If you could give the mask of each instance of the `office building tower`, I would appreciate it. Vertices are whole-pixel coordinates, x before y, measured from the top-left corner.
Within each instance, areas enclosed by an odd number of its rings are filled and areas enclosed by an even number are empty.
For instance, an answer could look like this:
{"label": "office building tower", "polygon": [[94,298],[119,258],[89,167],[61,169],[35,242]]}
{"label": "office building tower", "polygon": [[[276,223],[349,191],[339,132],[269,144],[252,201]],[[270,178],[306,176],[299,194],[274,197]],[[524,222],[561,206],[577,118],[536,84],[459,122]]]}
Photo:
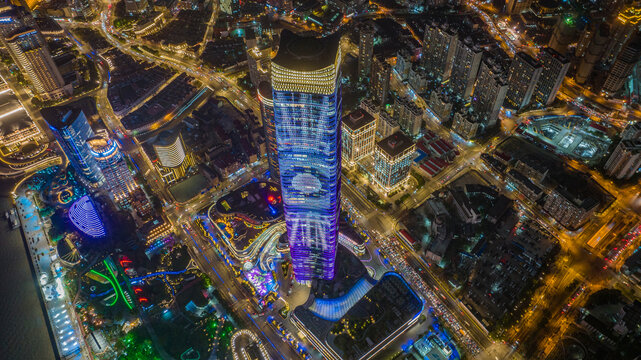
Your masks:
{"label": "office building tower", "polygon": [[157,138],[153,141],[152,145],[157,159],[153,161],[165,184],[172,184],[185,177],[190,167],[194,165],[193,155],[185,149],[184,141],[179,131],[169,131],[167,130],[160,133]]}
{"label": "office building tower", "polygon": [[56,66],[53,60],[43,37],[35,28],[22,28],[5,37],[6,44],[12,57],[26,75],[37,94],[44,100],[58,99],[70,93],[64,86],[64,82],[59,70]]}
{"label": "office building tower", "polygon": [[148,0],[125,0],[125,9],[128,14],[141,14],[147,11],[148,5]]}
{"label": "office building tower", "polygon": [[375,106],[384,107],[386,103],[388,94],[392,68],[388,63],[381,59],[375,58],[372,65],[372,69],[370,89]]}
{"label": "office building tower", "polygon": [[607,23],[601,23],[596,29],[590,38],[590,42],[585,51],[583,52],[581,60],[576,71],[575,79],[578,84],[582,84],[586,83],[595,66],[601,59],[609,41],[610,27]]}
{"label": "office building tower", "polygon": [[395,99],[393,111],[394,118],[398,123],[404,132],[411,137],[416,138],[420,135],[420,131],[422,127],[423,118],[424,111],[415,104],[411,99],[404,97],[396,97]]}
{"label": "office building tower", "polygon": [[341,120],[342,98],[340,84],[340,72],[341,56],[338,33],[324,38],[304,38],[285,29],[281,34],[279,50],[272,60],[272,76],[273,98],[279,164],[286,225],[294,273],[298,282],[307,283],[314,279],[333,279],[334,269],[338,230],[338,216],[340,207],[341,155]]}
{"label": "office building tower", "polygon": [[397,132],[376,143],[374,164],[375,162],[374,179],[376,184],[384,191],[389,192],[405,183],[409,177],[412,160],[414,156],[415,144],[411,138],[401,132]]}
{"label": "office building tower", "polygon": [[472,38],[468,37],[457,43],[449,85],[452,90],[452,92],[464,100],[468,99],[472,93],[483,53],[482,49],[473,42]]}
{"label": "office building tower", "polygon": [[133,178],[125,160],[116,141],[109,138],[107,134],[90,138],[87,141],[91,154],[96,161],[105,179],[104,185],[108,190],[113,200],[121,206],[128,206],[131,193],[137,189],[138,187]]}
{"label": "office building tower", "polygon": [[621,140],[608,159],[604,167],[606,174],[617,179],[630,179],[641,167],[641,138],[634,139],[627,139]]}
{"label": "office building tower", "polygon": [[374,117],[363,109],[359,108],[348,115],[344,116],[342,120],[342,155],[343,165],[352,166],[358,161],[367,156],[373,154],[375,146],[376,128],[376,122]]}
{"label": "office building tower", "polygon": [[524,52],[517,52],[514,57],[508,73],[508,89],[506,97],[505,105],[510,108],[519,110],[529,104],[542,71],[542,65],[536,60]]}
{"label": "office building tower", "polygon": [[530,8],[532,1],[533,0],[507,0],[506,3],[506,13],[510,15],[514,15],[519,14],[526,11]]}
{"label": "office building tower", "polygon": [[549,47],[561,54],[566,55],[570,44],[576,42],[578,34],[577,21],[573,16],[570,15],[566,16],[562,16],[558,19],[549,42]]}
{"label": "office building tower", "polygon": [[616,60],[609,70],[608,75],[601,90],[609,94],[614,94],[622,88],[626,80],[631,74],[634,67],[639,61],[641,57],[641,36],[634,36],[624,47],[619,54]]}
{"label": "office building tower", "polygon": [[482,130],[482,120],[472,109],[468,108],[466,109],[462,109],[458,111],[453,115],[452,130],[464,139],[466,140],[470,140],[476,137]]}
{"label": "office building tower", "polygon": [[250,43],[246,42],[248,46],[247,51],[247,57],[250,79],[254,87],[258,88],[261,82],[269,82],[270,80],[271,48],[271,46],[266,46],[262,44],[257,44],[253,46],[249,47]]}
{"label": "office building tower", "polygon": [[372,71],[372,65],[374,44],[375,32],[375,27],[373,22],[365,22],[359,26],[358,30],[359,32],[359,44],[358,67],[358,73],[359,79],[369,78]]}
{"label": "office building tower", "polygon": [[397,52],[396,63],[394,69],[399,76],[401,80],[408,80],[410,71],[412,68],[411,55],[407,49],[403,48]]}
{"label": "office building tower", "polygon": [[483,124],[484,130],[495,126],[497,121],[500,110],[504,102],[508,88],[508,84],[505,78],[503,70],[499,64],[491,57],[487,57],[482,63],[480,67],[479,73],[475,87],[474,94],[472,98],[472,107],[475,113],[480,117]]}
{"label": "office building tower", "polygon": [[264,81],[259,84],[258,91],[258,95],[260,102],[263,127],[265,138],[267,158],[270,172],[270,178],[278,182],[280,181],[280,175],[278,161],[277,143],[272,92],[272,88],[270,83]]}
{"label": "office building tower", "polygon": [[379,115],[379,119],[377,125],[377,132],[379,138],[385,138],[399,131],[400,131],[400,127],[397,121],[390,115],[385,111],[380,111]]}
{"label": "office building tower", "polygon": [[95,8],[90,0],[68,0],[68,4],[72,14],[73,18],[89,18],[94,14]]}
{"label": "office building tower", "polygon": [[87,144],[87,139],[94,137],[94,133],[82,109],[76,108],[52,107],[43,109],[41,113],[44,118],[47,122],[61,148],[65,154],[70,164],[82,178],[94,186],[98,186],[104,184],[104,177],[95,159],[91,154],[89,146]]}
{"label": "office building tower", "polygon": [[534,96],[536,101],[543,105],[550,105],[555,99],[558,91],[569,68],[570,64],[568,59],[553,49],[548,47],[543,49],[539,55],[539,61],[542,65],[542,71],[538,82],[534,92]]}
{"label": "office building tower", "polygon": [[422,53],[423,51],[424,67],[431,77],[440,81],[449,78],[452,68],[453,61],[458,41],[458,36],[456,30],[446,24],[441,24],[431,23],[426,26]]}

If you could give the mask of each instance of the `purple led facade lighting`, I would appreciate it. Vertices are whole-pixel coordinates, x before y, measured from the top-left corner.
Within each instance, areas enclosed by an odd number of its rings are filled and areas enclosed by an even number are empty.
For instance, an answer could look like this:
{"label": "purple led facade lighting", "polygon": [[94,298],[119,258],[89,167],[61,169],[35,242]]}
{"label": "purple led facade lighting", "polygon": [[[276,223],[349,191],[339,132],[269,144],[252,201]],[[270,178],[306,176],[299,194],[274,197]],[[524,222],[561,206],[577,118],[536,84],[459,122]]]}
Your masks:
{"label": "purple led facade lighting", "polygon": [[304,38],[285,30],[281,35],[281,43],[277,54],[272,61],[272,88],[278,159],[287,231],[295,278],[299,283],[307,283],[315,278],[329,280],[333,278],[338,232],[338,218],[340,206],[341,152],[341,126],[340,51],[338,34],[323,38]]}
{"label": "purple led facade lighting", "polygon": [[68,213],[69,218],[76,228],[83,233],[93,238],[100,238],[106,236],[106,231],[97,211],[93,202],[89,197],[85,195],[73,203]]}

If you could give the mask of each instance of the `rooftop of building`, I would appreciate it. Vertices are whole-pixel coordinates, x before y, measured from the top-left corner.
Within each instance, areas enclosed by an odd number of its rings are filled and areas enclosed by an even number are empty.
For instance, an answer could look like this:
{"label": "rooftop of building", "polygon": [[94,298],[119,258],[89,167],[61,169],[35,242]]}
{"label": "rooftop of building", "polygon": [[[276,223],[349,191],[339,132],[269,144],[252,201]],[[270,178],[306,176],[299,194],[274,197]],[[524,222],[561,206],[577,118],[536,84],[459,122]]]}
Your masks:
{"label": "rooftop of building", "polygon": [[261,81],[258,86],[258,92],[260,96],[261,97],[265,99],[270,99],[270,101],[273,97],[272,91],[272,87],[270,83],[266,81]]}
{"label": "rooftop of building", "polygon": [[53,106],[41,109],[41,113],[42,117],[46,120],[50,127],[60,130],[66,128],[72,124],[79,116],[83,112],[81,108],[69,106]]}
{"label": "rooftop of building", "polygon": [[632,151],[641,151],[641,139],[626,139],[628,140],[623,140],[621,141],[621,145],[624,149]]}
{"label": "rooftop of building", "polygon": [[180,134],[178,131],[172,130],[163,130],[157,137],[153,142],[154,147],[155,146],[168,146],[173,144],[177,141],[176,140]]}
{"label": "rooftop of building", "polygon": [[363,109],[360,108],[347,115],[343,116],[342,121],[344,125],[348,127],[353,131],[357,130],[375,121],[375,119],[370,113]]}
{"label": "rooftop of building", "polygon": [[564,64],[569,62],[568,58],[558,52],[552,48],[548,47],[546,47],[541,51],[541,55],[547,54],[547,55],[552,57],[556,59],[560,62]]}
{"label": "rooftop of building", "polygon": [[398,155],[402,153],[413,146],[414,146],[413,140],[402,132],[398,131],[377,143],[378,147],[387,154],[393,157]]}
{"label": "rooftop of building", "polygon": [[535,68],[540,68],[541,66],[540,62],[538,62],[535,58],[524,52],[520,51],[515,54],[515,56],[516,56],[527,63],[529,65]]}
{"label": "rooftop of building", "polygon": [[31,126],[32,122],[28,115],[24,110],[15,95],[11,91],[7,91],[0,94],[0,114],[3,116],[0,120],[0,135],[4,134],[8,134]]}
{"label": "rooftop of building", "polygon": [[303,37],[286,29],[281,32],[279,49],[272,62],[286,68],[301,71],[312,71],[325,68],[334,64],[339,50],[340,33],[335,33],[329,36],[321,38],[311,37]]}

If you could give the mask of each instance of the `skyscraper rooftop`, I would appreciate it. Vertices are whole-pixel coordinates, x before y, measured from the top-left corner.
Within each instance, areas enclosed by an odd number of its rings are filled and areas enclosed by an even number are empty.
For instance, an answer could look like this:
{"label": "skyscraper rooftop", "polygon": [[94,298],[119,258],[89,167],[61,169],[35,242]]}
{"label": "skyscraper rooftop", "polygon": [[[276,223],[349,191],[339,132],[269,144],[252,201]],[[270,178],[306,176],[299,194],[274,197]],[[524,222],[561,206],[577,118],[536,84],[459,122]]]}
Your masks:
{"label": "skyscraper rooftop", "polygon": [[272,59],[273,63],[289,69],[294,69],[298,71],[311,71],[323,69],[334,64],[339,52],[339,46],[340,34],[336,33],[327,37],[322,38],[308,37],[302,37],[288,30],[284,30],[281,34],[280,45],[277,55]]}

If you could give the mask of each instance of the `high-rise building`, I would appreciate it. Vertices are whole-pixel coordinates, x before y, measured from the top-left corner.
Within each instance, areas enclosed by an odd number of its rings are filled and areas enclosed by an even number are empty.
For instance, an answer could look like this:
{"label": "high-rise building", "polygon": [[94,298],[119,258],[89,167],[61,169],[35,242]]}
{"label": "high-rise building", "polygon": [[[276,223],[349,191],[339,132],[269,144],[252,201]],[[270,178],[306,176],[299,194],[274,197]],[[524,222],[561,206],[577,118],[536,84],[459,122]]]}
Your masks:
{"label": "high-rise building", "polygon": [[602,62],[608,65],[612,64],[619,55],[624,46],[639,30],[639,23],[641,19],[641,8],[633,4],[624,9],[617,15],[616,19],[609,21],[610,27],[610,35],[609,40],[603,55]]}
{"label": "high-rise building", "polygon": [[441,24],[431,23],[426,26],[422,53],[423,51],[424,66],[433,79],[442,80],[449,78],[452,68],[453,61],[456,50],[458,40],[458,36],[456,30],[446,24]]}
{"label": "high-rise building", "polygon": [[375,146],[376,128],[376,122],[374,117],[363,109],[359,108],[348,115],[342,117],[342,157],[343,163],[349,166],[353,166],[358,161],[367,156],[373,154]]}
{"label": "high-rise building", "polygon": [[164,182],[168,184],[172,184],[185,177],[190,167],[194,165],[194,161],[193,156],[190,152],[186,150],[180,132],[176,131],[169,131],[167,130],[160,133],[152,144],[156,157],[154,163]]}
{"label": "high-rise building", "polygon": [[407,80],[409,76],[410,71],[412,68],[411,55],[407,49],[403,48],[397,52],[396,63],[394,67],[395,71],[396,71],[402,80]]}
{"label": "high-rise building", "polygon": [[390,115],[385,111],[380,111],[377,126],[377,131],[379,138],[385,138],[399,131],[400,131],[400,127],[397,121]]}
{"label": "high-rise building", "polygon": [[641,122],[635,122],[633,123],[629,123],[622,132],[621,135],[621,139],[627,140],[628,139],[641,139]]}
{"label": "high-rise building", "polygon": [[592,35],[589,44],[583,53],[581,60],[577,68],[575,78],[577,83],[583,84],[587,81],[595,66],[601,59],[609,41],[609,33],[610,26],[606,23],[601,23],[596,29]]}
{"label": "high-rise building", "polygon": [[424,111],[415,104],[411,99],[404,97],[396,97],[395,99],[393,111],[394,118],[398,123],[403,131],[411,137],[416,138],[420,135],[420,131],[422,126]]}
{"label": "high-rise building", "polygon": [[512,15],[519,14],[529,9],[530,5],[531,7],[532,0],[507,0],[506,3],[506,13]]}
{"label": "high-rise building", "polygon": [[340,35],[336,34],[323,38],[304,38],[285,29],[281,34],[279,50],[272,60],[272,79],[274,111],[281,183],[287,232],[295,277],[300,282],[307,283],[314,279],[333,279],[338,230],[338,217],[340,206],[341,160],[341,120],[342,98],[340,84],[341,53],[339,43]]}
{"label": "high-rise building", "polygon": [[569,68],[570,64],[568,59],[553,49],[548,47],[543,49],[539,55],[539,60],[542,65],[542,71],[538,82],[534,92],[534,96],[536,101],[544,105],[550,105],[555,99],[558,91]]}
{"label": "high-rise building", "polygon": [[375,58],[372,65],[372,71],[370,89],[375,106],[384,107],[387,100],[391,75],[392,71],[392,67],[385,61],[379,58]]}
{"label": "high-rise building", "polygon": [[94,137],[94,133],[82,109],[76,108],[52,107],[43,109],[41,113],[48,124],[53,133],[55,138],[64,152],[71,165],[79,175],[94,186],[100,186],[104,181],[104,177],[95,159],[91,154],[89,146],[87,144],[87,139]]}
{"label": "high-rise building", "polygon": [[107,134],[101,134],[103,135],[90,138],[87,141],[91,154],[96,161],[105,179],[105,187],[107,187],[114,201],[121,206],[128,206],[131,193],[137,189],[138,187],[133,178],[126,162],[116,141],[112,141]]}
{"label": "high-rise building", "polygon": [[495,126],[497,121],[500,110],[504,102],[508,88],[508,84],[505,79],[505,75],[500,65],[490,57],[486,57],[480,68],[472,100],[472,108],[482,120],[484,129],[490,128]]}
{"label": "high-rise building", "polygon": [[472,109],[468,108],[466,109],[462,109],[453,114],[452,129],[453,131],[466,140],[470,140],[474,138],[481,132],[482,128],[482,120]]}
{"label": "high-rise building", "polygon": [[29,79],[36,93],[45,100],[58,99],[70,93],[65,90],[63,79],[53,60],[43,37],[35,28],[22,28],[5,37],[6,44],[13,58]]}
{"label": "high-rise building", "polygon": [[376,144],[374,165],[375,163],[374,177],[375,183],[388,193],[406,182],[409,176],[412,161],[415,149],[415,144],[411,138],[401,132],[397,132],[380,141]]}
{"label": "high-rise building", "polygon": [[361,80],[369,77],[372,71],[372,64],[375,33],[375,28],[373,22],[365,22],[359,26],[359,44],[358,67],[358,75]]}
{"label": "high-rise building", "polygon": [[21,6],[8,5],[0,7],[0,38],[3,43],[5,41],[5,37],[19,29],[26,27],[36,27],[35,21],[30,12],[25,8]]}
{"label": "high-rise building", "polygon": [[542,67],[539,62],[524,52],[517,52],[514,57],[508,73],[508,91],[506,97],[506,105],[511,108],[519,110],[529,104],[542,71]]}
{"label": "high-rise building", "polygon": [[613,94],[619,91],[623,86],[626,80],[631,74],[634,67],[639,61],[641,57],[641,36],[634,36],[624,47],[619,54],[614,63],[609,70],[608,75],[603,85],[602,90],[609,94]]}
{"label": "high-rise building", "polygon": [[549,42],[549,47],[555,50],[559,53],[565,55],[567,54],[568,48],[571,43],[576,42],[578,35],[577,20],[571,15],[559,17],[556,24]]}
{"label": "high-rise building", "polygon": [[431,92],[428,105],[431,111],[438,119],[442,123],[447,122],[451,118],[452,112],[452,108],[453,104],[452,97],[446,92],[438,89]]}
{"label": "high-rise building", "polygon": [[609,176],[619,179],[630,179],[634,174],[638,172],[641,167],[641,138],[635,139],[627,139],[621,140],[606,162],[604,169]]}
{"label": "high-rise building", "polygon": [[247,57],[250,79],[253,85],[257,88],[261,82],[269,82],[270,80],[271,48],[270,46],[258,45],[247,48]]}
{"label": "high-rise building", "polygon": [[128,14],[140,14],[146,12],[148,7],[148,0],[125,0],[125,9]]}
{"label": "high-rise building", "polygon": [[409,86],[413,89],[415,93],[419,94],[423,94],[426,92],[428,84],[428,78],[424,69],[416,67],[411,67],[409,73],[408,81],[407,82]]}
{"label": "high-rise building", "polygon": [[272,88],[269,82],[264,81],[259,84],[258,91],[258,95],[260,102],[263,127],[265,138],[267,158],[270,172],[270,177],[276,181],[280,181],[280,175],[278,163],[278,157],[276,131],[274,115],[273,99],[272,94]]}
{"label": "high-rise building", "polygon": [[95,8],[90,0],[68,0],[68,4],[72,14],[73,18],[88,18],[94,14]]}
{"label": "high-rise building", "polygon": [[483,50],[479,46],[475,45],[471,37],[468,37],[457,43],[449,85],[453,93],[465,100],[471,96],[483,54]]}

